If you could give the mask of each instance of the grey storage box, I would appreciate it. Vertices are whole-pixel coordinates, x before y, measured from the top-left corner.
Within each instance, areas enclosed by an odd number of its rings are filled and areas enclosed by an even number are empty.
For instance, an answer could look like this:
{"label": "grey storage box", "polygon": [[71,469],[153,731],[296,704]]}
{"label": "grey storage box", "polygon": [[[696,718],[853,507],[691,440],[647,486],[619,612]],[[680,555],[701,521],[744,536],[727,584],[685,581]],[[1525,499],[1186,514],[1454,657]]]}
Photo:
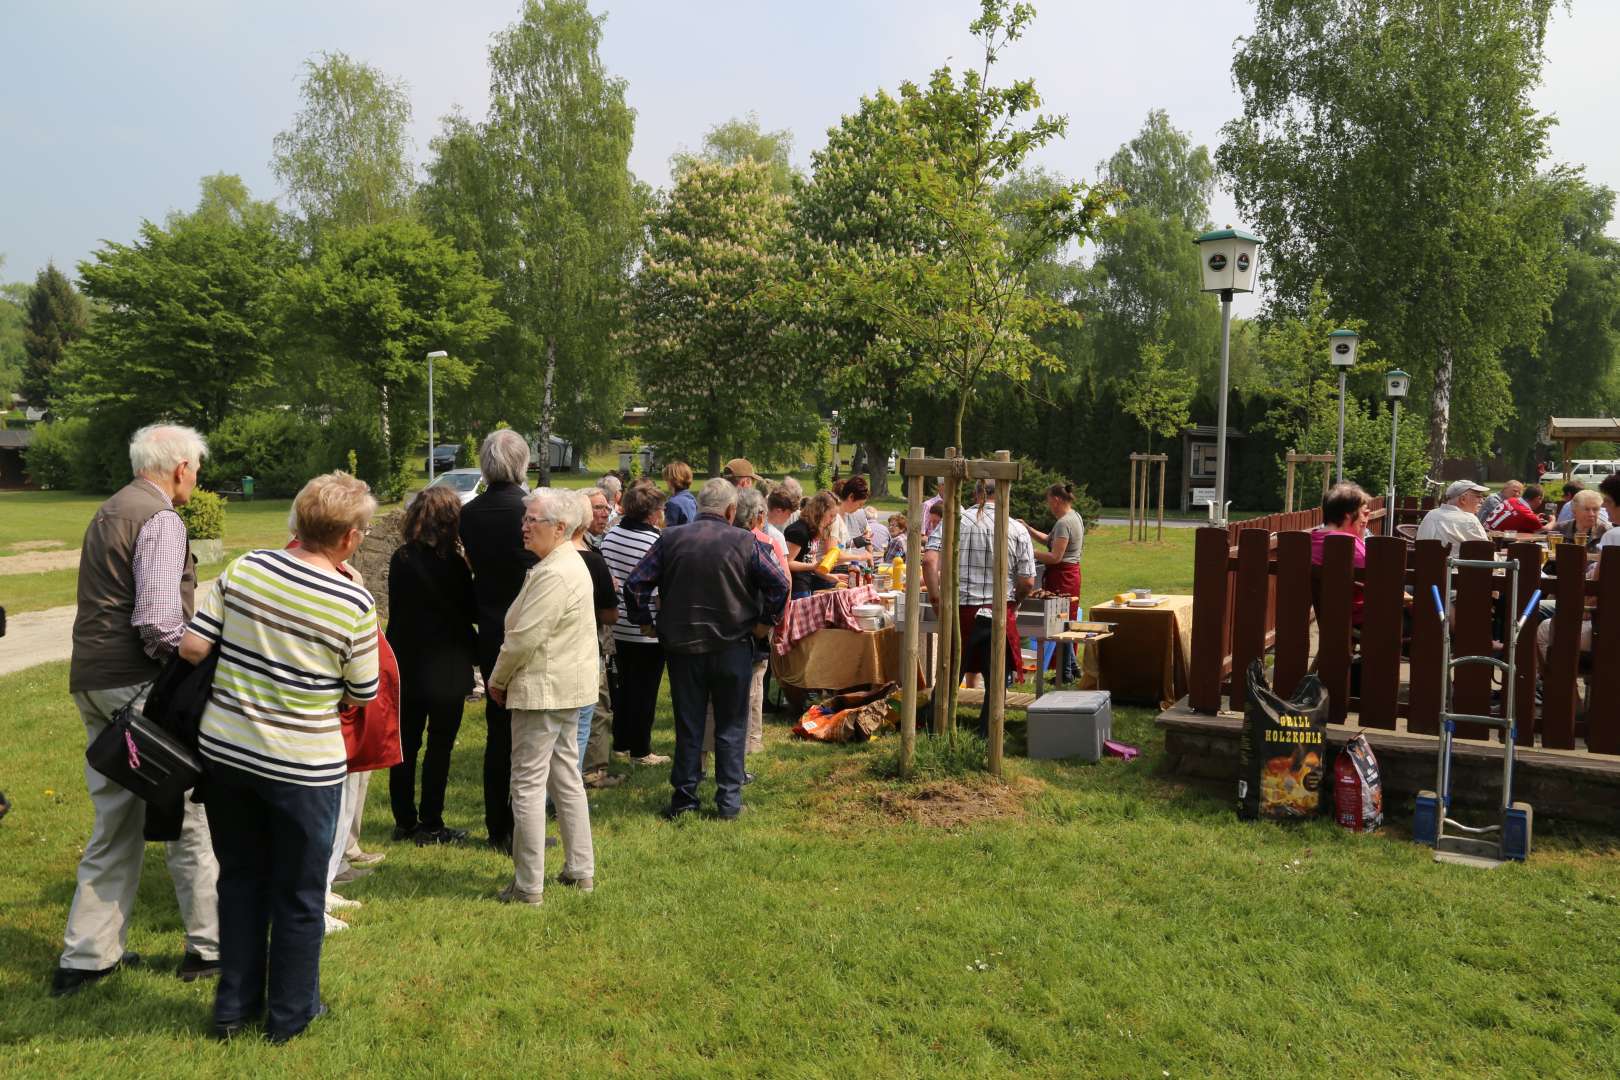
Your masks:
{"label": "grey storage box", "polygon": [[1059,759],[1076,757],[1095,762],[1102,758],[1104,741],[1111,738],[1111,694],[1106,691],[1053,691],[1038,698],[1027,708],[1027,754],[1030,759]]}

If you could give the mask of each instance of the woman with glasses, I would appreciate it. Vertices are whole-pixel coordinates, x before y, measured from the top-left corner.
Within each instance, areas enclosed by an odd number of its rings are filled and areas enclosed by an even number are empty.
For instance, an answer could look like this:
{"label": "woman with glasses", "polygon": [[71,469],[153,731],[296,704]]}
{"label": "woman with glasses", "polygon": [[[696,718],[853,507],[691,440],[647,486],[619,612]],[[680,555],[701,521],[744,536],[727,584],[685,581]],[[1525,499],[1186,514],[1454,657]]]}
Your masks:
{"label": "woman with glasses", "polygon": [[597,700],[598,668],[595,604],[591,574],[570,539],[583,520],[580,502],[570,491],[541,488],[526,498],[522,532],[525,547],[538,558],[506,616],[503,642],[488,681],[488,694],[511,713],[511,802],[514,821],[513,846],[514,880],[498,894],[501,901],[537,906],[542,902],[547,794],[556,807],[566,862],[557,883],[589,892],[593,889],[594,861],[587,802],[579,765],[579,709]]}
{"label": "woman with glasses", "polygon": [[312,479],[294,499],[296,549],[251,551],[226,567],[197,611],[178,649],[184,659],[197,664],[216,648],[221,655],[198,733],[200,754],[207,759],[205,805],[219,870],[220,979],[214,1005],[214,1035],[228,1039],[262,1018],[267,1036],[277,1042],[294,1037],[326,1009],[319,996],[319,961],[325,929],[323,915],[348,758],[339,716],[341,705],[370,703],[379,693],[379,655],[375,606],[371,594],[339,569],[360,546],[377,504],[365,483],[340,471]]}

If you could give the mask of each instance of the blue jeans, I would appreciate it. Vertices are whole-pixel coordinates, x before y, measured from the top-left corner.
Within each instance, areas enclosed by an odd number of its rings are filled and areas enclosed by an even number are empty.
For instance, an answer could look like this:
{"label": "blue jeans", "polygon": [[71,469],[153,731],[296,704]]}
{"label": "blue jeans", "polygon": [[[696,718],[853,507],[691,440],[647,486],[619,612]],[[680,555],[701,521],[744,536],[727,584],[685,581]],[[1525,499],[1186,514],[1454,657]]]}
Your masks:
{"label": "blue jeans", "polygon": [[592,719],[594,715],[595,703],[582,706],[579,711],[579,729],[578,733],[579,745],[579,765],[583,774],[587,745],[591,730]]}
{"label": "blue jeans", "polygon": [[325,930],[325,901],[328,867],[334,844],[342,784],[310,787],[263,778],[211,762],[206,783],[206,811],[219,870],[218,891],[221,971],[214,1006],[214,1022],[223,1025],[254,1019],[267,1009],[265,1032],[273,1037],[291,1037],[304,1029],[319,1009],[319,961]]}
{"label": "blue jeans", "polygon": [[740,810],[750,687],[752,675],[752,648],[747,642],[739,642],[710,653],[692,654],[666,653],[675,719],[676,742],[671,779],[673,789],[671,808],[678,811],[698,808],[697,790],[701,775],[701,755],[708,708],[712,702],[714,717],[714,745],[717,811],[723,816],[733,816]]}

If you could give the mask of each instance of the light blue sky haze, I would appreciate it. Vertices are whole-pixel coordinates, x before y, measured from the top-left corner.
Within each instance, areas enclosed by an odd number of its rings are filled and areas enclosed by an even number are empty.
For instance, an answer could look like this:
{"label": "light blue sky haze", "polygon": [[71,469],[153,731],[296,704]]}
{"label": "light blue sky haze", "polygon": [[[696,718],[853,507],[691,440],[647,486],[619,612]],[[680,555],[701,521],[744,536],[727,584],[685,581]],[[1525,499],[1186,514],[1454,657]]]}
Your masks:
{"label": "light blue sky haze", "polygon": [[[278,194],[268,163],[272,138],[295,113],[301,61],[323,50],[342,50],[409,81],[419,163],[443,115],[456,106],[480,118],[486,105],[488,37],[516,18],[516,0],[278,0],[251,4],[218,0],[146,0],[142,3],[0,0],[0,252],[7,257],[0,278],[29,280],[48,258],[67,270],[105,240],[130,241],[140,221],[194,205],[199,177],[218,171],[239,173],[260,198]],[[974,0],[598,0],[592,8],[608,13],[602,52],[609,70],[625,78],[638,119],[632,169],[655,186],[667,185],[670,154],[698,146],[709,126],[753,110],[767,127],[791,129],[800,166],[862,94],[925,76],[948,57],[971,63]],[[1068,114],[1070,134],[1039,159],[1053,171],[1084,179],[1158,107],[1199,141],[1214,145],[1220,125],[1240,109],[1229,71],[1233,42],[1253,25],[1249,5],[1241,0],[1136,0],[1130,3],[1044,0],[1032,31],[1005,56],[1000,78],[1033,75],[1050,111]],[[1550,64],[1536,103],[1560,119],[1552,139],[1553,159],[1585,165],[1592,180],[1620,189],[1620,146],[1614,116],[1620,83],[1612,47],[1620,38],[1620,2],[1580,0],[1557,16],[1549,37]],[[1222,192],[1211,209],[1218,223],[1234,220],[1233,200]]]}

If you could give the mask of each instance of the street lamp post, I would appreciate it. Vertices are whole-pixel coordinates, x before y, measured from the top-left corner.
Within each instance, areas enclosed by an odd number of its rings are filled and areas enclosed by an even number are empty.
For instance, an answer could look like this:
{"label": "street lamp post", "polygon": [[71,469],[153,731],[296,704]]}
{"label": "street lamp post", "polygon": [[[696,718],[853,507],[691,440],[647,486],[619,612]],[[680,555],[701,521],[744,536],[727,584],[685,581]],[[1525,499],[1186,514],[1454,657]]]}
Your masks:
{"label": "street lamp post", "polygon": [[1228,509],[1226,497],[1227,437],[1231,303],[1234,293],[1253,291],[1258,269],[1257,253],[1262,239],[1249,233],[1229,226],[1202,234],[1193,241],[1199,246],[1202,271],[1202,291],[1220,293],[1222,305],[1222,321],[1217,433],[1217,454],[1215,500],[1209,511],[1211,524],[1221,526],[1226,524]]}
{"label": "street lamp post", "polygon": [[1344,483],[1344,441],[1346,398],[1346,378],[1348,370],[1355,364],[1359,336],[1354,330],[1336,329],[1329,334],[1329,363],[1338,369],[1339,399],[1336,463],[1336,483]]}
{"label": "street lamp post", "polygon": [[1400,402],[1407,396],[1411,377],[1401,369],[1394,369],[1385,374],[1385,392],[1392,405],[1392,429],[1389,474],[1386,499],[1385,536],[1394,535],[1395,522],[1396,470]]}
{"label": "street lamp post", "polygon": [[834,479],[838,478],[840,473],[839,450],[840,431],[839,426],[839,411],[835,409],[831,411],[832,424],[830,431],[832,446],[832,475]]}
{"label": "street lamp post", "polygon": [[428,474],[429,484],[433,482],[435,474],[436,441],[434,407],[434,360],[447,358],[447,353],[444,349],[427,352],[428,372],[428,413],[429,433]]}

